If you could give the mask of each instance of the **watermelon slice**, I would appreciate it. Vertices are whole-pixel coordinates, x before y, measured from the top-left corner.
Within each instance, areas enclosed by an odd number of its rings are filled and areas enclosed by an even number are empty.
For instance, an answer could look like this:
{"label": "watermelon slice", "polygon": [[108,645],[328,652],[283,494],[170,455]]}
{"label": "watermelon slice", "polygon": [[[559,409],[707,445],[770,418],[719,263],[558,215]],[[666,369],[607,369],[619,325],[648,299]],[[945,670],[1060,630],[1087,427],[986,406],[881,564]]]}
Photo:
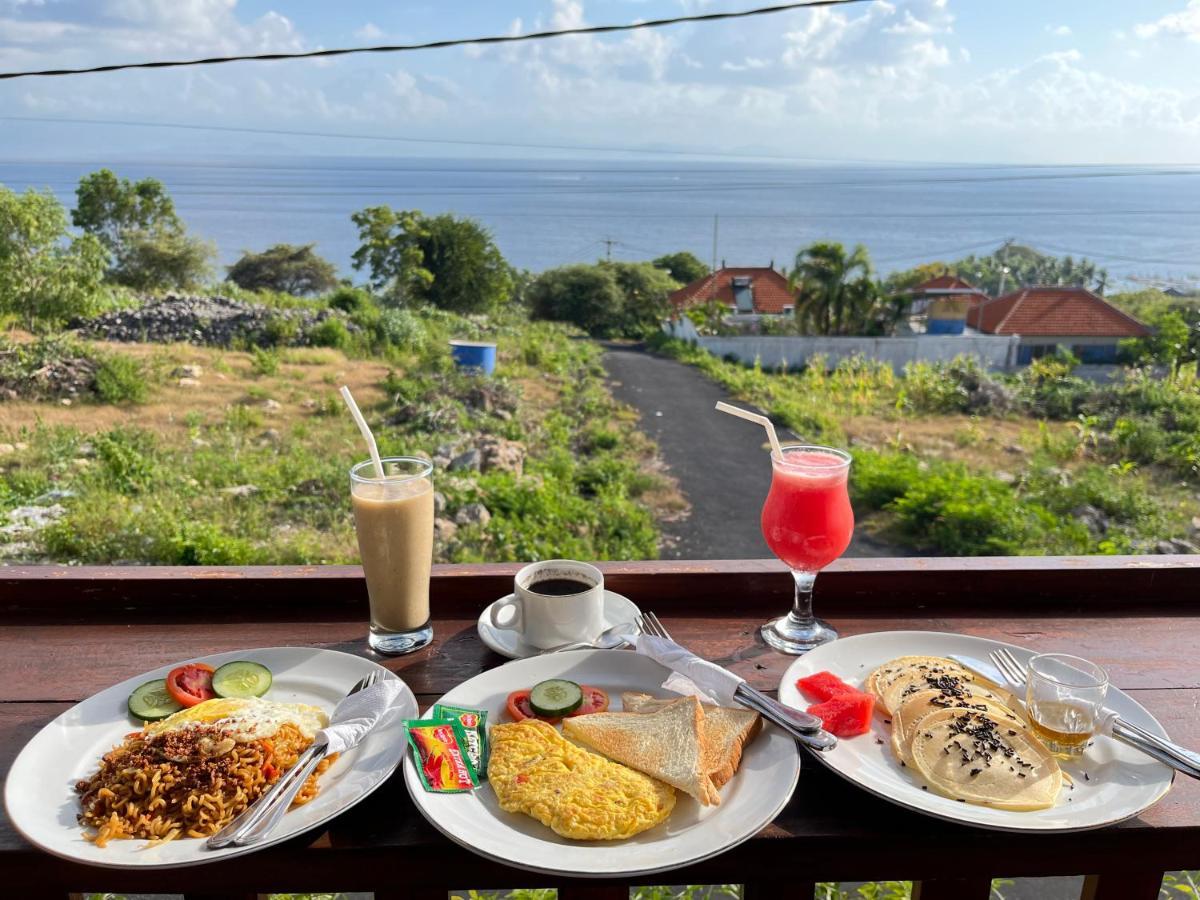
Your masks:
{"label": "watermelon slice", "polygon": [[819,717],[822,721],[826,730],[839,737],[850,737],[866,733],[870,727],[875,700],[874,696],[855,691],[838,695],[824,702],[808,707],[808,712]]}
{"label": "watermelon slice", "polygon": [[796,682],[796,686],[807,698],[820,702],[827,701],[838,695],[859,692],[854,688],[847,684],[831,672],[823,671],[800,679]]}

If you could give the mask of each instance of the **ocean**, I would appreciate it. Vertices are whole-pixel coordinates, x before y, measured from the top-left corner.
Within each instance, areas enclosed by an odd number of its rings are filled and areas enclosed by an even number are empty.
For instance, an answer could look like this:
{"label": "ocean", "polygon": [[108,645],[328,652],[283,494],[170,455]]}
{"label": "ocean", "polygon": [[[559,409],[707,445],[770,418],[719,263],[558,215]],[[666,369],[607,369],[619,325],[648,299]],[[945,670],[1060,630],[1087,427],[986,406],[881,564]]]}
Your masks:
{"label": "ocean", "polygon": [[640,162],[352,157],[233,157],[189,160],[0,161],[0,183],[12,189],[49,188],[69,207],[79,177],[105,165],[127,178],[154,177],[164,181],[188,227],[217,244],[222,265],[235,261],[243,250],[260,250],[274,243],[314,243],[348,277],[357,237],[350,213],[377,204],[470,216],[488,226],[509,262],[534,271],[602,258],[645,261],[667,252],[689,250],[704,260],[741,266],[790,264],[798,249],[820,238],[865,244],[881,274],[920,263],[991,252],[1008,238],[1054,255],[1088,256],[1109,270],[1112,285],[1200,286],[1200,167],[824,165],[678,162],[666,159]]}

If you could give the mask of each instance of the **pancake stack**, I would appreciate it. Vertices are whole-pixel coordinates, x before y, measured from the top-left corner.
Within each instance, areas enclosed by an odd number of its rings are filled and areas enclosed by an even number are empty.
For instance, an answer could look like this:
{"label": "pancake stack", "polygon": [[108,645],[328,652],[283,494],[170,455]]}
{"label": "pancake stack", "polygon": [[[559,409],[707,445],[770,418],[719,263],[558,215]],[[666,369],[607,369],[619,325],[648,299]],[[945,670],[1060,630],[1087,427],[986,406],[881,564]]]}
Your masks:
{"label": "pancake stack", "polygon": [[1062,786],[1063,774],[1051,752],[1030,731],[1016,697],[949,659],[908,655],[883,664],[870,674],[865,684],[892,725],[891,748],[898,760],[925,780],[934,791],[953,799],[999,809],[1023,811],[1053,807]]}

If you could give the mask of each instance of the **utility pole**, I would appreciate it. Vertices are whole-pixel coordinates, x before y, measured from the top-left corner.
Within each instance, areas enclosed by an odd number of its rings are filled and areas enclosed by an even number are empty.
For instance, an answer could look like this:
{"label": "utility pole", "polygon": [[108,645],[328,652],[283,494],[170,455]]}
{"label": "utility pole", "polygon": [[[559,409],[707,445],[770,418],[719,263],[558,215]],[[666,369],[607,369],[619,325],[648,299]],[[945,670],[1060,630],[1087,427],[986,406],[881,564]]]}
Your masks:
{"label": "utility pole", "polygon": [[605,238],[600,241],[606,245],[606,261],[611,262],[611,251],[614,244],[619,242],[614,239],[609,238]]}
{"label": "utility pole", "polygon": [[719,215],[714,214],[713,238],[712,251],[712,259],[710,281],[710,300],[715,298],[716,286],[717,256],[718,246]]}
{"label": "utility pole", "polygon": [[1007,253],[1009,248],[1013,243],[1015,239],[1009,238],[1003,244],[999,252],[1001,265],[1001,278],[997,296],[1004,296],[1007,276],[1009,272],[1009,268],[1007,264]]}

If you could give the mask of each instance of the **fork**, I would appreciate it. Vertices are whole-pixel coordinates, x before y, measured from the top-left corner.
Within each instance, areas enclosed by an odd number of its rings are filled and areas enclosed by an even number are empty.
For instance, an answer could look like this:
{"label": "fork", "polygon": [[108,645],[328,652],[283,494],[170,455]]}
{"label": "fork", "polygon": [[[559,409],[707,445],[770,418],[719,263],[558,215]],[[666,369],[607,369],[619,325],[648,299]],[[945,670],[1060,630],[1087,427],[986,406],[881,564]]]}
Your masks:
{"label": "fork", "polygon": [[[1200,755],[1121,718],[1115,711],[1103,707],[1101,711],[1102,721],[1099,731],[1141,751],[1167,765],[1194,778],[1200,779]],[[1010,686],[1024,692],[1027,682],[1026,670],[1008,648],[1001,648],[989,653],[990,659]]]}
{"label": "fork", "polygon": [[[809,713],[792,709],[760,692],[742,679],[735,690],[733,698],[743,705],[755,711],[787,732],[796,740],[814,750],[827,750],[836,746],[837,738],[823,730],[821,720]],[[643,615],[638,616],[637,622],[643,633],[674,641],[655,613],[648,611]]]}
{"label": "fork", "polygon": [[[326,755],[327,744],[314,742],[300,754],[293,766],[281,775],[270,788],[245,810],[207,840],[206,845],[207,849],[220,849],[230,845],[242,846],[257,841],[270,832],[290,807],[293,800],[313,770]],[[356,683],[347,693],[348,697],[376,683],[381,670],[376,669]]]}

